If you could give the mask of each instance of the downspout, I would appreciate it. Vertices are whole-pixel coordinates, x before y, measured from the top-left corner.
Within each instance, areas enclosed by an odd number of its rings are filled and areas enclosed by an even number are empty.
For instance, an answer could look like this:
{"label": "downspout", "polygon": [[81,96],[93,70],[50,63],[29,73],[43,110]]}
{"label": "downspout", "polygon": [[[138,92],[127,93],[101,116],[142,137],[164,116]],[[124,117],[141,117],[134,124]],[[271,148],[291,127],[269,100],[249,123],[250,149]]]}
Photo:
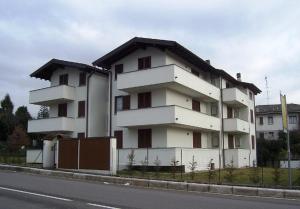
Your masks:
{"label": "downspout", "polygon": [[91,76],[95,73],[95,70],[89,74],[87,78],[87,91],[86,106],[86,131],[85,138],[88,138],[88,130],[89,122],[88,124],[89,118],[89,88],[90,80]]}
{"label": "downspout", "polygon": [[109,81],[109,136],[112,137],[112,73],[113,72],[109,71],[109,78],[110,76]]}
{"label": "downspout", "polygon": [[[256,138],[256,110],[255,101],[255,97],[253,93],[254,108],[253,111],[254,117],[253,115],[254,119],[255,130],[254,131],[255,135],[254,133],[255,139],[255,147],[256,151],[257,151],[256,142],[257,142]],[[252,151],[252,141],[250,143],[250,147],[249,162],[249,168],[250,166],[250,162],[251,164],[250,158]],[[256,153],[256,168],[257,166],[257,152]],[[250,139],[252,140],[250,130],[249,131]]]}
{"label": "downspout", "polygon": [[220,87],[221,95],[221,126],[222,142],[222,156],[223,164],[223,168],[225,168],[225,153],[224,138],[224,122],[223,107],[223,93],[222,80],[222,76],[220,77],[221,79]]}

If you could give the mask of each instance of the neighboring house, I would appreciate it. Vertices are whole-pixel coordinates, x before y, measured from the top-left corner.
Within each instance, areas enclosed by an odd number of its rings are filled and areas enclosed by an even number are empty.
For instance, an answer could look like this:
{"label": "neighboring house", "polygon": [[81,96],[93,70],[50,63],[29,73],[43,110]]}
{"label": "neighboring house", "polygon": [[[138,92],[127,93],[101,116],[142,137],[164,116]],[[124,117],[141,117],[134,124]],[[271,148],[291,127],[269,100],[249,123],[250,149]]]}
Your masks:
{"label": "neighboring house", "polygon": [[[163,40],[142,38],[135,37],[92,63],[99,68],[83,65],[85,68],[76,67],[68,73],[78,72],[69,78],[79,81],[79,72],[86,71],[87,76],[92,72],[95,80],[93,84],[83,90],[84,94],[80,99],[74,97],[69,100],[72,114],[64,116],[76,117],[72,121],[79,125],[72,125],[73,129],[68,132],[73,137],[85,131],[87,123],[89,131],[88,137],[108,135],[117,137],[118,163],[120,169],[125,167],[128,162],[127,156],[133,149],[135,153],[135,164],[139,165],[146,160],[148,165],[153,165],[155,159],[159,159],[162,166],[169,166],[172,160],[177,160],[184,165],[186,170],[193,157],[198,163],[198,170],[207,169],[210,164],[216,168],[226,165],[232,161],[236,167],[252,166],[256,159],[255,117],[254,113],[255,95],[261,92],[254,84],[241,81],[240,73],[237,80],[223,70],[217,69],[210,65],[209,61],[204,61],[196,55],[176,42]],[[64,74],[69,67],[63,64],[58,67],[43,67],[31,75],[48,80],[52,80]],[[89,95],[89,123],[77,122],[78,118],[74,114],[77,108],[77,101],[86,100],[86,91],[91,91]],[[59,103],[65,100],[65,95],[59,94],[61,86],[48,88],[59,98],[54,102],[49,103],[51,115],[57,116]],[[32,101],[33,92],[30,92],[30,103],[47,105],[44,100],[55,100],[52,98],[45,99],[47,94],[40,94],[41,103]],[[49,125],[37,122],[41,132],[48,132]],[[69,125],[67,120],[65,124],[56,124],[55,128],[51,127],[51,131],[61,132],[61,125]],[[29,121],[29,131],[34,132],[32,128],[35,121]],[[74,84],[76,92],[81,91],[78,84]],[[39,71],[43,72],[47,77],[40,75]],[[53,120],[50,118],[42,120]]]}
{"label": "neighboring house", "polygon": [[[275,104],[271,105],[257,105],[256,108],[256,124],[257,138],[262,139],[267,139],[274,140],[278,139],[279,135],[278,136],[279,132],[283,130],[282,122],[281,105],[279,104]],[[300,117],[300,105],[296,104],[287,104],[288,116],[288,126],[289,130],[299,130],[300,126],[299,115]]]}

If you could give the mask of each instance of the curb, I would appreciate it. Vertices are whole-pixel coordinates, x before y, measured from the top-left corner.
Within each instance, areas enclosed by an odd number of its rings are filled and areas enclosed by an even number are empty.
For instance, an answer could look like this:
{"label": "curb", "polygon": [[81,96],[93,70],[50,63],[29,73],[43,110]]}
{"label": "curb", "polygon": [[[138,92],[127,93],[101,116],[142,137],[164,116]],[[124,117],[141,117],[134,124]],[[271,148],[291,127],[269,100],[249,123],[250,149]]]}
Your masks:
{"label": "curb", "polygon": [[25,167],[0,164],[0,170],[6,170],[22,172],[37,174],[41,175],[68,178],[81,180],[96,181],[98,182],[115,184],[131,186],[166,189],[184,191],[198,192],[213,193],[222,194],[237,195],[248,196],[265,197],[276,198],[295,199],[300,200],[300,190],[273,189],[268,188],[246,187],[240,186],[218,185],[213,185],[193,183],[156,180],[141,179],[135,178],[130,178],[110,176],[90,174],[75,172],[60,171],[54,170],[50,170],[35,168]]}

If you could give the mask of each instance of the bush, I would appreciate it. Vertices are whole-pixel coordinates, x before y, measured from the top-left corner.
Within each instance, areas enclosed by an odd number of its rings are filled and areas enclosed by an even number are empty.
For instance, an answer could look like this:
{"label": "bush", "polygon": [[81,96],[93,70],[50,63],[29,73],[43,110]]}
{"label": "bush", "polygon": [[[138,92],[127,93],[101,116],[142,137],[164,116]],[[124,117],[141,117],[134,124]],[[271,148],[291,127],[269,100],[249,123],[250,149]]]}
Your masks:
{"label": "bush", "polygon": [[190,174],[191,180],[194,180],[195,172],[195,171],[197,167],[197,163],[194,158],[194,154],[191,162],[189,162],[189,169],[191,170]]}
{"label": "bush", "polygon": [[127,167],[129,172],[130,172],[131,175],[132,173],[133,167],[135,160],[135,155],[134,150],[130,150],[132,151],[129,153],[127,157],[128,159],[128,163]]}
{"label": "bush", "polygon": [[216,174],[212,167],[212,163],[213,159],[212,158],[209,162],[208,167],[208,172],[207,172],[209,184],[210,184],[213,179],[214,181],[214,179],[216,175]]}
{"label": "bush", "polygon": [[174,180],[176,176],[177,167],[179,163],[179,161],[177,161],[174,157],[171,161],[171,170],[173,178]]}
{"label": "bush", "polygon": [[249,180],[253,183],[255,184],[259,184],[260,180],[260,176],[259,167],[253,167],[250,172],[249,176]]}
{"label": "bush", "polygon": [[158,179],[159,175],[159,174],[161,162],[158,157],[157,155],[155,161],[154,159],[155,171],[155,175]]}
{"label": "bush", "polygon": [[281,174],[281,172],[279,168],[277,167],[275,167],[272,173],[273,175],[272,180],[273,178],[273,181],[276,186],[280,184]]}
{"label": "bush", "polygon": [[233,161],[232,159],[230,164],[226,165],[225,169],[225,173],[224,178],[227,182],[232,183],[234,181],[235,177],[236,177],[234,171],[235,173],[236,167],[235,169],[233,165]]}

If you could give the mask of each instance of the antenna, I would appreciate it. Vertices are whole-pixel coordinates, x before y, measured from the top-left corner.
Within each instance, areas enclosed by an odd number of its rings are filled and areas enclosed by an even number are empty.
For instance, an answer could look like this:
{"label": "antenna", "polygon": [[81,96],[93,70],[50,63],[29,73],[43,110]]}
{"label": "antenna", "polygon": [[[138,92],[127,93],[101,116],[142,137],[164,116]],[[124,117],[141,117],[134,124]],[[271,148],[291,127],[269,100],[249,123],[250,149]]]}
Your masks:
{"label": "antenna", "polygon": [[268,79],[266,75],[265,77],[265,81],[266,95],[267,104],[269,104],[269,100],[270,100],[269,96],[269,92]]}

